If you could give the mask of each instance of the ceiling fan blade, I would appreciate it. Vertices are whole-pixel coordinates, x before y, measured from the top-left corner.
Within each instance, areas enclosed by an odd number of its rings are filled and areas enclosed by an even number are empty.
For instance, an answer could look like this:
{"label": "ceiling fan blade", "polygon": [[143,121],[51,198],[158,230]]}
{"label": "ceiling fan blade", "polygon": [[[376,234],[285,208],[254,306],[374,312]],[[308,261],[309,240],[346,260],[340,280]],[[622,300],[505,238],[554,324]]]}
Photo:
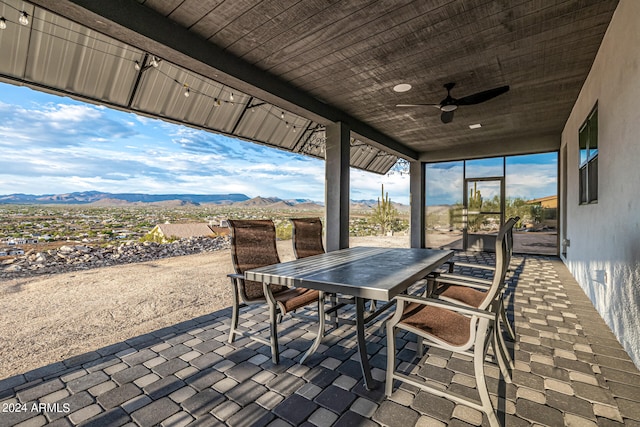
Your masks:
{"label": "ceiling fan blade", "polygon": [[450,123],[453,119],[454,114],[455,110],[451,110],[453,111],[442,111],[441,117],[441,121],[446,124],[446,123]]}
{"label": "ceiling fan blade", "polygon": [[440,108],[440,104],[426,104],[423,103],[419,104],[396,104],[396,107],[418,107],[429,106],[434,107],[439,109]]}
{"label": "ceiling fan blade", "polygon": [[457,99],[456,102],[457,105],[472,105],[484,102],[505,93],[509,90],[509,86],[502,86],[499,87],[480,92],[464,97]]}

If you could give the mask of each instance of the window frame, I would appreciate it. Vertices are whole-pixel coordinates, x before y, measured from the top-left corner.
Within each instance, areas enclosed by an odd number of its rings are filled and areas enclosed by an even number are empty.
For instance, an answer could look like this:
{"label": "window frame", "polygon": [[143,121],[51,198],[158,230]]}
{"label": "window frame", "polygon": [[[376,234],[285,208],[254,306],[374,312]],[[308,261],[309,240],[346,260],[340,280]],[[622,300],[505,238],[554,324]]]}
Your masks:
{"label": "window frame", "polygon": [[[598,201],[598,157],[599,153],[598,142],[598,104],[596,103],[581,126],[578,128],[578,146],[579,166],[578,171],[579,183],[578,200],[580,205],[596,204]],[[583,161],[583,150],[585,150],[586,154]],[[585,147],[581,146],[584,140]]]}

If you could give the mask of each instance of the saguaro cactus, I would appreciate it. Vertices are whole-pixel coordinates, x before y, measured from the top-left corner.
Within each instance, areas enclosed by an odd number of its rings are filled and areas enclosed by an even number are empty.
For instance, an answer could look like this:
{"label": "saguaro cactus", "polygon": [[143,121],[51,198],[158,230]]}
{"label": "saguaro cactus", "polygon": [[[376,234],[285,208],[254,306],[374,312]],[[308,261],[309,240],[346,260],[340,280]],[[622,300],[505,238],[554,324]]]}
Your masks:
{"label": "saguaro cactus", "polygon": [[468,205],[470,210],[480,210],[482,206],[483,201],[482,196],[480,190],[477,190],[477,184],[478,183],[474,182],[474,188],[470,190],[469,200]]}
{"label": "saguaro cactus", "polygon": [[381,233],[386,236],[387,230],[392,229],[393,225],[396,221],[398,216],[398,211],[393,205],[387,192],[385,195],[384,189],[384,185],[382,185],[381,197],[377,201],[377,205],[372,216],[372,220],[375,224],[380,225]]}
{"label": "saguaro cactus", "polygon": [[474,182],[474,188],[470,190],[469,194],[468,207],[468,231],[478,231],[482,222],[482,217],[474,212],[480,212],[483,204],[483,199],[480,190],[477,190],[477,184],[478,183]]}

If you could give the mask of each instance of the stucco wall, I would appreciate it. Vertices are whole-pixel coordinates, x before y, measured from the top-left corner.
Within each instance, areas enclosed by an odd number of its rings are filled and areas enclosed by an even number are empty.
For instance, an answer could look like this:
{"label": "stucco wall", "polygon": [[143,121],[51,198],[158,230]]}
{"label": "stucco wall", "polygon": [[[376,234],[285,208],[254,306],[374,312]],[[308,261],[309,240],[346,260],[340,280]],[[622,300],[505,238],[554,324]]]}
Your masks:
{"label": "stucco wall", "polygon": [[[560,175],[567,178],[566,235],[570,242],[564,262],[636,364],[640,368],[640,0],[621,0],[608,29],[591,70],[562,134],[562,145],[567,147],[567,172]],[[597,101],[598,105],[599,183],[597,204],[579,206],[579,176],[578,130]]]}

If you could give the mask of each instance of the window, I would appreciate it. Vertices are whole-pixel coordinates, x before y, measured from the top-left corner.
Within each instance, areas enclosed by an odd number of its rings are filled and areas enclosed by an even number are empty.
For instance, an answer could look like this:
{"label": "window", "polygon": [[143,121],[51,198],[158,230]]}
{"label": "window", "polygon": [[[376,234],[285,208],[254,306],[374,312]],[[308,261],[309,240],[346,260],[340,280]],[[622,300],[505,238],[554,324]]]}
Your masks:
{"label": "window", "polygon": [[579,167],[580,204],[587,204],[597,202],[598,196],[598,113],[596,105],[579,131],[580,169]]}

